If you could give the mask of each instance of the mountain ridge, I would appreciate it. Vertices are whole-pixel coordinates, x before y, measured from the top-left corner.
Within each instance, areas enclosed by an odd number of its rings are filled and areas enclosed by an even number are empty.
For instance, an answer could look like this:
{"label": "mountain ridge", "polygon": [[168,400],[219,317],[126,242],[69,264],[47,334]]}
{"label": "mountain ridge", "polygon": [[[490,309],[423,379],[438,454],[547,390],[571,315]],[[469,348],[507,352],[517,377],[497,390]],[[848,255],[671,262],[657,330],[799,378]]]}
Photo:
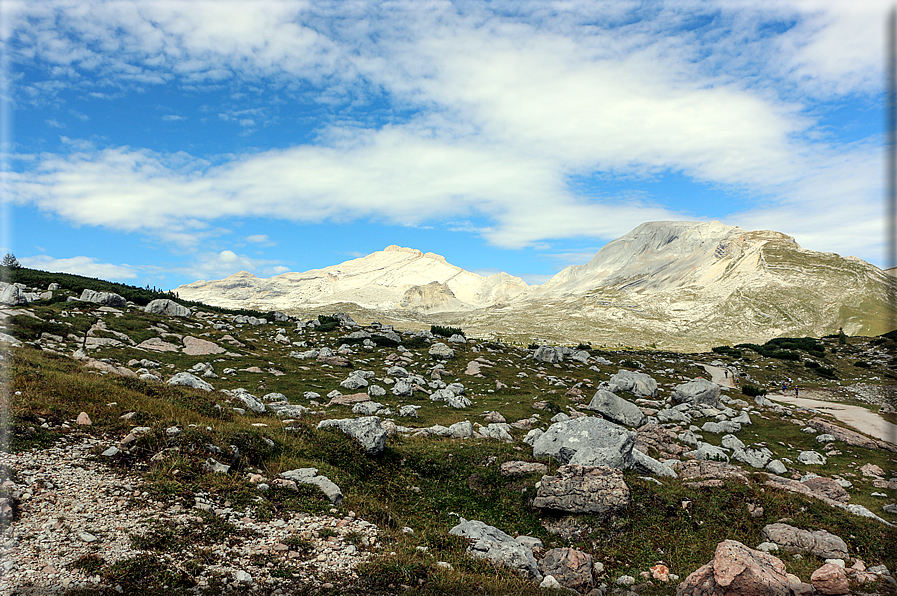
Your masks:
{"label": "mountain ridge", "polygon": [[291,313],[331,305],[353,305],[375,317],[414,321],[426,316],[441,323],[459,324],[487,335],[513,335],[524,342],[536,337],[562,341],[572,338],[609,344],[646,345],[653,343],[682,349],[741,340],[762,341],[786,334],[821,336],[843,328],[846,333],[872,335],[889,331],[889,302],[897,283],[893,276],[858,258],[804,249],[791,236],[772,230],[746,230],[717,222],[647,222],[603,247],[588,263],[565,268],[539,287],[503,272],[484,277],[451,264],[443,256],[393,245],[372,254],[332,266],[300,273],[290,272],[266,279],[237,274],[219,281],[190,283],[175,290],[183,298],[229,307],[247,307]]}

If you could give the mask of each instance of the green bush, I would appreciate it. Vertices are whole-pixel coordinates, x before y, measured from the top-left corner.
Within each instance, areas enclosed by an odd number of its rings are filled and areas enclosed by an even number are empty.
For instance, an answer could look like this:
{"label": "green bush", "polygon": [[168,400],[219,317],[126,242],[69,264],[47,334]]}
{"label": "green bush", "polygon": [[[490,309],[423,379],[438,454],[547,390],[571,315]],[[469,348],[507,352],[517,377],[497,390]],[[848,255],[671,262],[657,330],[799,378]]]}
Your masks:
{"label": "green bush", "polygon": [[741,388],[742,394],[751,397],[755,397],[761,395],[766,395],[767,391],[764,389],[751,384],[744,384]]}
{"label": "green bush", "polygon": [[577,350],[585,350],[587,351],[592,349],[591,345],[587,343],[579,343],[576,347]]}
{"label": "green bush", "polygon": [[430,331],[435,335],[443,336],[448,338],[456,334],[466,337],[465,333],[461,328],[447,327],[436,325],[432,325]]}
{"label": "green bush", "polygon": [[862,361],[856,361],[854,364],[855,367],[865,368],[867,369],[871,368],[871,366],[868,362]]}

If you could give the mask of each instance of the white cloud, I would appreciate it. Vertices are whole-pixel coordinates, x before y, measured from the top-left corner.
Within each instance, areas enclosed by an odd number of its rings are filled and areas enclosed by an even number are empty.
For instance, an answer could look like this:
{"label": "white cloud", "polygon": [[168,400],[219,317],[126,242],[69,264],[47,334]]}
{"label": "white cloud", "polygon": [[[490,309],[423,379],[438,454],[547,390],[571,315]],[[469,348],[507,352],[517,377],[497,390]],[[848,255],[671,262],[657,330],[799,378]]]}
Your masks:
{"label": "white cloud", "polygon": [[276,266],[271,269],[271,270],[274,275],[279,275],[286,272],[290,271],[290,267],[280,266]]}
{"label": "white cloud", "polygon": [[168,115],[163,115],[161,118],[162,120],[167,122],[184,120],[186,118],[183,116],[171,114],[166,114]]}
{"label": "white cloud", "polygon": [[123,280],[137,278],[139,269],[126,264],[118,265],[98,262],[93,258],[85,256],[80,256],[65,258],[56,258],[46,255],[39,255],[30,257],[19,258],[20,263],[25,267],[52,272],[62,272],[109,280]]}
{"label": "white cloud", "polygon": [[189,279],[204,280],[219,279],[224,278],[240,271],[244,271],[263,276],[280,274],[290,269],[277,264],[274,260],[254,259],[245,255],[236,253],[230,250],[224,250],[219,252],[202,252],[194,254],[186,264],[166,267],[164,272],[180,274]]}
{"label": "white cloud", "polygon": [[[257,81],[287,90],[313,88],[316,101],[346,104],[382,96],[412,116],[372,131],[349,110],[344,124],[321,128],[318,144],[241,155],[213,166],[187,155],[161,155],[144,149],[72,147],[72,155],[40,155],[34,170],[9,175],[14,197],[78,223],[152,232],[168,239],[194,240],[217,217],[268,217],[311,222],[369,219],[404,225],[473,219],[488,221],[476,230],[496,246],[519,247],[566,237],[616,237],[648,219],[682,219],[680,209],[659,196],[639,204],[627,196],[581,197],[566,184],[569,177],[596,174],[641,177],[670,171],[709,184],[743,191],[757,198],[756,207],[731,217],[731,223],[782,228],[812,246],[830,241],[865,255],[876,250],[871,230],[878,222],[879,182],[868,145],[846,146],[824,140],[808,98],[878,93],[885,2],[828,0],[705,2],[685,0],[652,6],[585,2],[513,4],[432,4],[423,9],[377,2],[338,3],[245,2],[50,2],[18,4],[8,25],[16,38],[14,62],[43,64],[58,79],[32,85],[31,94],[51,96],[90,73],[121,85],[218,85],[222,80]],[[248,127],[272,118],[260,108],[240,110],[223,107],[218,117]],[[646,19],[628,19],[636,6]],[[699,28],[690,21],[707,17]]]}
{"label": "white cloud", "polygon": [[270,242],[269,236],[264,234],[258,234],[254,235],[251,235],[244,237],[247,242],[259,244],[266,244]]}

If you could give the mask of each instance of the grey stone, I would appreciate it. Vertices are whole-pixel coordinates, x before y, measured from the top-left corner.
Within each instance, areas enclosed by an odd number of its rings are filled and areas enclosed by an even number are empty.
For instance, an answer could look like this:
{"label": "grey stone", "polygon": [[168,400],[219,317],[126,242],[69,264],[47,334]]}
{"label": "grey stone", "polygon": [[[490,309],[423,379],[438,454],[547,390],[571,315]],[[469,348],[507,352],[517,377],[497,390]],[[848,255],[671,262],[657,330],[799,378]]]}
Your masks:
{"label": "grey stone", "polygon": [[773,454],[766,447],[758,449],[753,448],[737,449],[733,449],[731,459],[745,463],[755,468],[763,469],[772,458]]}
{"label": "grey stone", "polygon": [[580,460],[585,459],[599,466],[601,461],[612,462],[614,466],[627,467],[633,463],[632,449],[635,441],[635,433],[627,430],[623,427],[600,418],[592,417],[581,417],[552,424],[533,444],[533,454],[535,458],[551,457],[563,463],[569,463],[579,451],[588,450],[589,454],[584,454]]}
{"label": "grey stone", "polygon": [[381,397],[387,394],[385,389],[378,385],[370,385],[367,391],[368,395],[372,397]]}
{"label": "grey stone", "polygon": [[705,379],[696,379],[676,386],[670,395],[675,403],[687,403],[693,405],[702,405],[717,406],[721,391],[719,385]]}
{"label": "grey stone", "polygon": [[721,443],[724,448],[731,450],[745,449],[745,444],[739,439],[735,435],[727,434],[722,437]]}
{"label": "grey stone", "polygon": [[467,342],[466,338],[462,335],[458,334],[454,334],[449,337],[447,341],[451,343],[466,344]]}
{"label": "grey stone", "polygon": [[385,448],[386,431],[383,427],[379,418],[375,416],[368,416],[355,419],[334,419],[324,420],[319,423],[317,428],[336,427],[360,443],[364,449],[367,455],[374,456],[379,455]]}
{"label": "grey stone", "polygon": [[244,404],[245,408],[256,413],[264,413],[266,409],[265,404],[255,396],[251,394],[244,388],[237,388],[233,390],[222,390],[222,392],[234,398],[239,400]]}
{"label": "grey stone", "polygon": [[637,427],[642,423],[644,416],[640,409],[634,404],[617,396],[611,392],[604,389],[597,390],[587,408],[598,413],[616,423],[632,427]]}
{"label": "grey stone", "polygon": [[820,443],[829,443],[835,441],[837,438],[830,434],[821,434],[816,437],[816,441]]}
{"label": "grey stone", "polygon": [[727,433],[734,434],[741,430],[740,424],[726,420],[721,422],[713,422],[709,421],[704,423],[701,428],[702,431],[707,432],[711,432],[717,434]]}
{"label": "grey stone", "polygon": [[400,407],[398,413],[399,417],[409,417],[418,418],[419,416],[418,410],[422,406],[412,405],[406,405]]}
{"label": "grey stone", "polygon": [[452,349],[444,343],[440,342],[436,342],[430,347],[428,351],[429,355],[437,358],[446,359],[450,359],[454,358],[454,350]]}
{"label": "grey stone", "polygon": [[407,378],[409,375],[408,371],[404,368],[399,366],[393,366],[387,369],[387,374],[397,379],[402,378]]}
{"label": "grey stone", "polygon": [[824,456],[814,451],[802,451],[799,455],[797,459],[802,463],[806,465],[825,465],[827,460]]}
{"label": "grey stone", "polygon": [[392,393],[396,396],[403,397],[408,397],[412,396],[413,392],[413,387],[411,383],[408,379],[401,378],[397,380],[392,389]]}
{"label": "grey stone", "polygon": [[125,298],[115,293],[107,292],[99,292],[85,288],[82,293],[79,299],[84,301],[101,304],[108,306],[120,308],[125,308],[127,305]]}
{"label": "grey stone", "polygon": [[829,558],[849,559],[848,546],[841,538],[824,530],[819,530],[812,532],[782,523],[775,523],[765,526],[762,530],[762,535],[766,540],[776,543],[783,549],[791,553],[810,553],[824,559]]}
{"label": "grey stone", "polygon": [[544,432],[540,429],[536,428],[529,431],[525,437],[524,436],[523,442],[528,445],[533,446],[535,442]]}
{"label": "grey stone", "polygon": [[461,395],[453,395],[446,400],[449,406],[453,408],[459,409],[463,409],[469,407],[472,403],[469,399]]}
{"label": "grey stone", "polygon": [[766,465],[766,469],[774,474],[779,475],[785,474],[787,472],[787,468],[779,459],[773,459]]}
{"label": "grey stone", "polygon": [[557,348],[545,345],[542,345],[535,350],[533,357],[534,361],[549,363],[560,363],[563,359],[563,355]]}
{"label": "grey stone", "polygon": [[705,442],[699,442],[697,449],[684,454],[697,460],[729,461],[729,457],[724,449]]}
{"label": "grey stone", "polygon": [[474,432],[472,423],[468,421],[460,421],[462,422],[455,423],[449,426],[450,436],[463,439],[473,437]]}
{"label": "grey stone", "polygon": [[144,312],[159,314],[169,316],[186,318],[191,316],[191,310],[188,308],[170,299],[156,299],[148,303],[144,308]]}
{"label": "grey stone", "polygon": [[368,386],[368,382],[363,378],[354,374],[352,374],[340,383],[340,387],[349,390],[356,390]]}
{"label": "grey stone", "polygon": [[627,508],[630,502],[630,492],[624,481],[620,470],[603,467],[568,465],[559,467],[556,476],[542,477],[532,506],[575,513],[607,514]]}
{"label": "grey stone", "polygon": [[445,388],[434,391],[430,396],[430,400],[436,402],[443,402],[447,401],[450,397],[454,397],[456,394],[448,388]]}
{"label": "grey stone", "polygon": [[486,427],[482,427],[479,432],[484,438],[491,438],[508,442],[513,442],[513,438],[508,431],[509,425],[501,423],[489,423]]}
{"label": "grey stone", "polygon": [[375,414],[384,407],[379,402],[370,401],[353,404],[352,411],[355,414],[359,414],[365,416],[370,416]]}
{"label": "grey stone", "polygon": [[614,385],[639,397],[651,397],[656,396],[658,387],[656,381],[648,375],[643,373],[620,369],[621,370],[610,378],[609,383]]}
{"label": "grey stone", "polygon": [[281,473],[279,477],[299,483],[316,485],[335,506],[341,505],[344,499],[341,489],[326,476],[317,475],[317,468],[300,468]]}
{"label": "grey stone", "polygon": [[462,518],[460,523],[450,529],[449,534],[468,538],[472,541],[468,549],[468,553],[475,557],[487,559],[497,564],[506,566],[516,571],[521,575],[530,579],[540,580],[542,577],[532,551],[501,530],[477,520],[466,520]]}
{"label": "grey stone", "polygon": [[189,373],[183,372],[176,374],[167,381],[167,384],[186,386],[210,392],[214,388],[207,382]]}
{"label": "grey stone", "polygon": [[223,473],[227,474],[230,470],[230,466],[223,464],[219,462],[213,458],[209,458],[203,463],[203,467],[208,471],[215,473]]}
{"label": "grey stone", "polygon": [[674,478],[678,477],[677,473],[669,466],[643,453],[637,449],[633,449],[632,454],[634,458],[634,467],[647,473],[657,476]]}

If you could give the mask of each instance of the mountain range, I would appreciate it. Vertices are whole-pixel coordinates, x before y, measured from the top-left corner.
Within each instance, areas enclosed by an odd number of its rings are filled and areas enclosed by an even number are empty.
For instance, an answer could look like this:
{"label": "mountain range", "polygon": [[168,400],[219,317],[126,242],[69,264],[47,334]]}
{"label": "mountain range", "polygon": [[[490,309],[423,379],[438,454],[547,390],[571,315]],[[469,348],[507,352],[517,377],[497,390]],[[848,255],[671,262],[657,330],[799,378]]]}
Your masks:
{"label": "mountain range", "polygon": [[363,319],[457,325],[479,335],[528,342],[536,339],[563,342],[580,341],[612,346],[655,346],[673,349],[689,349],[745,341],[761,341],[780,336],[822,336],[842,329],[850,335],[874,335],[891,330],[891,306],[897,285],[893,276],[858,258],[802,249],[793,238],[777,231],[750,231],[716,222],[659,222],[647,222],[603,247],[588,263],[566,268],[542,285],[528,285],[521,279],[503,272],[485,277],[450,264],[440,255],[394,246],[340,264],[301,273],[290,272],[266,279],[242,271],[221,280],[193,282],[174,289],[180,297],[213,305],[282,311],[291,314],[343,310]]}

